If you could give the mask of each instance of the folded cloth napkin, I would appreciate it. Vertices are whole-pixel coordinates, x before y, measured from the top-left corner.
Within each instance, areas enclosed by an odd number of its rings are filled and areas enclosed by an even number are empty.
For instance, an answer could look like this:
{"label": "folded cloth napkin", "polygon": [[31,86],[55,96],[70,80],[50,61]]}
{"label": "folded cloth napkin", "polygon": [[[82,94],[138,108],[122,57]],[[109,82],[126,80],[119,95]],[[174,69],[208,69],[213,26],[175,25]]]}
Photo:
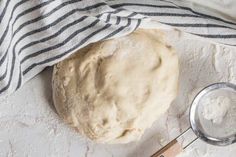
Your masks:
{"label": "folded cloth napkin", "polygon": [[172,0],[111,0],[109,1],[103,0],[14,0],[1,0],[0,3],[0,94],[1,96],[10,94],[22,86],[27,81],[44,69],[45,67],[50,66],[64,59],[81,48],[91,43],[121,36],[128,34],[138,28],[143,21],[150,19],[156,20],[163,24],[169,25],[190,33],[201,36],[216,42],[228,45],[236,46],[236,22],[231,21],[194,10],[176,1]]}

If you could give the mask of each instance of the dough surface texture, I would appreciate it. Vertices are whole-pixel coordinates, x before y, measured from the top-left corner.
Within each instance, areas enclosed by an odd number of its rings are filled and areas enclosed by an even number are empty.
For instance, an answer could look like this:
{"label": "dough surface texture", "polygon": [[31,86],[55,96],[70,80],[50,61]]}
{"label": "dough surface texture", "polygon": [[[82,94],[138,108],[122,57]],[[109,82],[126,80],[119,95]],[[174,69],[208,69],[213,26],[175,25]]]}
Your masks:
{"label": "dough surface texture", "polygon": [[138,140],[147,128],[151,127],[154,121],[158,119],[169,107],[171,103],[177,94],[179,69],[178,60],[177,56],[173,48],[165,43],[162,32],[155,30],[149,30],[139,29],[126,36],[118,38],[91,44],[75,53],[70,57],[54,66],[53,75],[53,96],[54,104],[58,113],[61,117],[81,134],[96,142],[103,143],[126,143]]}

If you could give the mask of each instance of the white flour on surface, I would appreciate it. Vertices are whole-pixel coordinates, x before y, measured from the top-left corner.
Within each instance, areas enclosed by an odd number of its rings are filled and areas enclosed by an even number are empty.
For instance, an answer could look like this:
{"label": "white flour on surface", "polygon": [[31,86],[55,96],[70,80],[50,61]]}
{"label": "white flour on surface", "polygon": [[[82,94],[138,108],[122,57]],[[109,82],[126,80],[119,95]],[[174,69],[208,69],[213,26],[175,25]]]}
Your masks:
{"label": "white flour on surface", "polygon": [[225,116],[230,108],[231,104],[231,102],[230,98],[224,96],[221,96],[217,97],[209,97],[204,101],[203,108],[203,112],[202,114],[205,119],[213,121],[211,122],[217,124],[218,124],[222,123]]}
{"label": "white flour on surface", "polygon": [[207,144],[199,139],[185,149],[179,154],[175,157],[223,157],[221,156],[228,157],[235,157],[235,145],[231,145],[223,147],[216,146],[208,144]]}
{"label": "white flour on surface", "polygon": [[[0,101],[0,157],[54,157],[110,157],[148,157],[159,149],[160,149],[162,144],[166,143],[178,135],[189,127],[188,118],[188,108],[192,101],[189,93],[193,93],[197,89],[201,89],[206,86],[215,82],[226,81],[236,83],[236,48],[217,45],[181,32],[177,30],[166,30],[167,40],[176,50],[179,56],[180,64],[180,75],[179,92],[178,97],[172,105],[168,112],[161,117],[160,120],[156,121],[150,129],[146,131],[144,135],[139,142],[131,143],[123,145],[105,145],[93,143],[83,138],[61,120],[55,112],[51,98],[51,71],[47,69],[36,77],[27,83],[19,90],[6,99]],[[203,157],[219,157],[223,155],[226,157],[235,157],[236,149],[236,144],[229,147],[220,148],[216,147],[207,147],[207,151],[211,154]],[[205,143],[199,143],[199,145],[194,145],[195,148],[206,149]]]}
{"label": "white flour on surface", "polygon": [[195,148],[190,148],[192,149],[187,149],[182,152],[175,157],[204,157],[207,155],[202,153],[202,152]]}

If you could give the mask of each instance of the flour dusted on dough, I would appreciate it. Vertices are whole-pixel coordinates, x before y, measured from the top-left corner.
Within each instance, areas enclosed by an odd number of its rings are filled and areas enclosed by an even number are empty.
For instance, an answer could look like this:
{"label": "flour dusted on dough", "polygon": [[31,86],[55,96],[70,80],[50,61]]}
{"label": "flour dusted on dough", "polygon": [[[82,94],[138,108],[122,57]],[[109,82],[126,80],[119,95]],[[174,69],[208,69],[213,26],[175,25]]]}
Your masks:
{"label": "flour dusted on dough", "polygon": [[53,96],[55,106],[60,116],[82,134],[97,142],[106,143],[125,143],[137,140],[141,137],[145,129],[149,128],[155,120],[168,109],[170,104],[177,95],[179,67],[177,55],[171,46],[167,45],[162,38],[162,33],[157,30],[144,30],[140,29],[127,36],[96,43],[88,46],[73,55],[67,59],[54,66],[53,79]]}

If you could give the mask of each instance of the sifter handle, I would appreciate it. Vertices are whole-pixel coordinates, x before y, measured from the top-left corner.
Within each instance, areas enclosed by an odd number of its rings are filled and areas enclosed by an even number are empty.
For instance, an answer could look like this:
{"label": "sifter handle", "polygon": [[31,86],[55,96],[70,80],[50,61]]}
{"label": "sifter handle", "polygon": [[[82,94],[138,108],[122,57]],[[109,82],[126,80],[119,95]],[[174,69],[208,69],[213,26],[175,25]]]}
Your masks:
{"label": "sifter handle", "polygon": [[183,151],[183,149],[181,145],[180,145],[176,139],[175,139],[169,143],[164,147],[157,152],[152,155],[151,157],[176,157],[179,153]]}

